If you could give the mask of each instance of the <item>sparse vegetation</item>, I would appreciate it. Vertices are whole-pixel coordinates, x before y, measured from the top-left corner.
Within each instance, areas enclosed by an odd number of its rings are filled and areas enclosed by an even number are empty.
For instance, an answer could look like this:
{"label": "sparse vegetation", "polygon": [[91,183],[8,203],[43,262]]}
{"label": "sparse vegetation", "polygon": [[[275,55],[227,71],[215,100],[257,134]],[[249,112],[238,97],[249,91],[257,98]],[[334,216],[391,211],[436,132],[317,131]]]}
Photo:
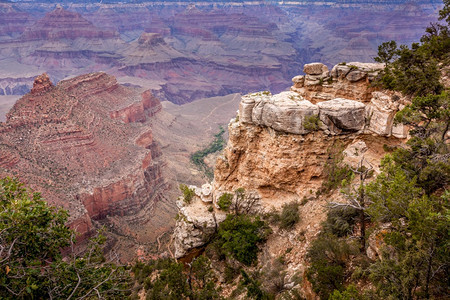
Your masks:
{"label": "sparse vegetation", "polygon": [[291,229],[297,224],[300,219],[299,212],[299,208],[300,204],[297,202],[292,202],[283,205],[280,213],[276,213],[276,212],[271,213],[269,217],[273,223],[275,223],[279,225],[280,229]]}
{"label": "sparse vegetation", "polygon": [[304,129],[310,131],[316,131],[320,129],[320,119],[318,115],[309,115],[304,118],[303,125]]}
{"label": "sparse vegetation", "polygon": [[183,194],[183,201],[188,204],[191,203],[192,200],[195,195],[195,193],[194,189],[190,188],[186,185],[184,184],[180,184],[179,187]]}
{"label": "sparse vegetation", "polygon": [[217,204],[221,210],[226,211],[228,211],[231,205],[232,205],[233,195],[233,194],[228,193],[224,193],[224,194],[220,196],[217,202]]}
{"label": "sparse vegetation", "polygon": [[343,152],[343,145],[336,143],[327,150],[328,154],[328,158],[325,164],[324,168],[324,172],[326,177],[322,184],[320,189],[320,193],[327,193],[337,188],[341,185],[343,180],[350,180],[353,175],[351,168],[347,165],[343,163],[344,156],[342,150]]}
{"label": "sparse vegetation", "polygon": [[224,254],[231,256],[243,264],[249,266],[256,262],[259,249],[257,245],[265,241],[270,233],[270,228],[259,217],[253,218],[247,215],[228,215],[226,219],[219,226],[215,243],[217,249]]}
{"label": "sparse vegetation", "polygon": [[201,299],[223,299],[219,294],[220,290],[215,283],[217,279],[212,270],[210,262],[208,258],[204,256],[200,256],[196,258],[186,267],[182,264],[170,259],[164,259],[152,260],[145,263],[138,262],[134,265],[132,270],[135,275],[136,282],[138,283],[138,288],[133,296],[136,297],[140,288],[144,288],[146,295],[146,299]]}
{"label": "sparse vegetation", "polygon": [[212,143],[208,145],[205,149],[198,151],[192,154],[190,158],[193,163],[201,170],[204,172],[208,179],[212,180],[214,175],[212,168],[208,167],[204,160],[207,155],[221,151],[222,151],[225,145],[225,141],[223,137],[225,130],[221,125],[218,133],[214,135],[214,139]]}

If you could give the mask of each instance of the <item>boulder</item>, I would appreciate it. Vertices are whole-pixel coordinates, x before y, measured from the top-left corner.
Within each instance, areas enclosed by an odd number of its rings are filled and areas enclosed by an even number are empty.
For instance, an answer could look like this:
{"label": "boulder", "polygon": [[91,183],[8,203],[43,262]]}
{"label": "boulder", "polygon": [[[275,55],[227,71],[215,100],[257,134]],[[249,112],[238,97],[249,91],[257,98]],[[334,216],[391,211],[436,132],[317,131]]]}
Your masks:
{"label": "boulder", "polygon": [[[175,255],[176,259],[182,257],[189,253],[190,250],[203,246],[216,231],[217,222],[222,222],[226,217],[224,213],[216,213],[210,210],[211,206],[204,203],[200,197],[195,196],[189,205],[181,201],[176,201],[179,208],[178,219],[175,226],[173,237],[174,237]],[[203,188],[198,190],[203,191]]]}
{"label": "boulder", "polygon": [[294,84],[294,87],[297,88],[302,88],[304,85],[305,80],[305,76],[301,75],[299,75],[294,77],[293,76],[292,80]]}
{"label": "boulder", "polygon": [[370,121],[368,129],[372,132],[382,136],[390,136],[392,132],[393,120],[398,109],[399,104],[392,101],[391,97],[381,92],[374,92],[370,103],[367,108],[367,117]]}
{"label": "boulder", "polygon": [[319,110],[317,106],[299,96],[297,93],[289,91],[290,92],[283,92],[273,96],[270,100],[262,101],[256,106],[253,112],[253,117],[257,123],[259,120],[261,125],[267,126],[279,131],[296,134],[306,134],[308,131],[304,129],[303,125],[305,117],[318,114]]}
{"label": "boulder", "polygon": [[252,111],[255,104],[255,100],[254,97],[251,97],[247,95],[243,96],[239,105],[239,121],[243,123],[246,123],[251,124],[252,122]]}
{"label": "boulder", "polygon": [[408,137],[409,128],[405,125],[400,123],[398,124],[394,124],[392,128],[392,135],[397,138],[402,139],[404,139]]}
{"label": "boulder", "polygon": [[327,66],[321,63],[311,63],[309,64],[305,64],[304,67],[303,72],[309,75],[319,75],[329,71]]}
{"label": "boulder", "polygon": [[351,82],[355,82],[363,79],[367,77],[371,81],[377,77],[380,71],[384,69],[384,64],[378,63],[368,63],[352,62],[347,63],[343,63],[335,65],[331,70],[330,75],[334,78],[344,77]]}
{"label": "boulder", "polygon": [[[343,162],[348,165],[355,169],[358,168],[364,156],[364,153],[367,152],[368,148],[365,142],[361,140],[357,140],[352,143],[353,144],[348,145],[344,151],[343,150],[344,158]],[[364,164],[366,162],[363,162],[364,166],[369,167]]]}
{"label": "boulder", "polygon": [[241,123],[254,124],[258,124],[260,123],[255,123],[252,117],[253,110],[256,104],[262,102],[260,101],[270,99],[272,93],[268,92],[257,92],[259,93],[254,93],[243,96],[239,105],[239,120]]}
{"label": "boulder", "polygon": [[326,125],[327,125],[330,131],[335,134],[339,134],[343,131],[357,131],[363,129],[365,122],[365,105],[362,103],[357,101],[340,98],[337,98],[332,100],[321,102],[317,104],[320,110],[320,120]]}
{"label": "boulder", "polygon": [[367,73],[363,71],[359,70],[352,70],[346,75],[346,79],[350,81],[351,82],[355,82],[363,79],[367,77]]}

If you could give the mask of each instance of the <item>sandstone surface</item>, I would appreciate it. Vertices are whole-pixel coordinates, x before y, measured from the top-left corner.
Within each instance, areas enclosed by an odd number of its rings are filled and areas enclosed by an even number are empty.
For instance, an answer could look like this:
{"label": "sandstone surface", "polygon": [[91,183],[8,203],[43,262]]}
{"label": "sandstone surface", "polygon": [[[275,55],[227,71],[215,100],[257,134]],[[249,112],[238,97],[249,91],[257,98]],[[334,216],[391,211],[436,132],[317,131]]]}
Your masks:
{"label": "sandstone surface", "polygon": [[[227,146],[217,160],[212,188],[202,189],[193,187],[196,191],[196,199],[193,204],[181,204],[174,236],[177,257],[189,256],[193,248],[200,248],[208,241],[219,221],[214,217],[218,213],[223,213],[217,205],[218,198],[225,192],[233,194],[240,187],[245,190],[246,202],[255,205],[255,212],[268,212],[292,201],[307,203],[300,209],[301,219],[297,234],[301,231],[309,243],[319,232],[320,223],[325,217],[325,206],[331,195],[320,196],[321,187],[327,175],[327,171],[336,153],[342,153],[343,162],[356,169],[362,164],[378,173],[380,161],[385,154],[384,145],[395,147],[405,142],[401,139],[387,135],[382,132],[377,133],[370,129],[379,126],[368,116],[367,111],[374,110],[373,105],[390,107],[394,112],[398,111],[401,100],[397,103],[381,91],[370,92],[369,80],[350,81],[343,72],[336,78],[336,82],[327,86],[327,92],[330,96],[338,93],[341,86],[345,85],[351,93],[353,99],[334,98],[330,100],[323,100],[313,104],[309,101],[313,87],[302,86],[304,77],[294,77],[294,86],[290,91],[273,95],[268,92],[254,93],[242,96],[238,117],[231,120],[228,126],[229,136]],[[298,242],[294,233],[291,235],[278,232],[268,243],[267,250],[274,258],[285,253],[280,244],[288,244],[299,251],[289,256],[291,263],[304,271],[305,256],[308,246]],[[320,117],[316,127],[310,131],[305,129],[303,122],[306,116]],[[366,74],[372,70],[367,64],[354,63],[360,68],[351,70]],[[332,195],[334,201],[344,201],[338,191]],[[206,190],[208,194],[207,201],[202,200],[204,196],[202,190]],[[388,127],[392,130],[392,124],[384,124]],[[290,268],[291,276],[296,271]],[[383,122],[382,118],[376,122]]]}

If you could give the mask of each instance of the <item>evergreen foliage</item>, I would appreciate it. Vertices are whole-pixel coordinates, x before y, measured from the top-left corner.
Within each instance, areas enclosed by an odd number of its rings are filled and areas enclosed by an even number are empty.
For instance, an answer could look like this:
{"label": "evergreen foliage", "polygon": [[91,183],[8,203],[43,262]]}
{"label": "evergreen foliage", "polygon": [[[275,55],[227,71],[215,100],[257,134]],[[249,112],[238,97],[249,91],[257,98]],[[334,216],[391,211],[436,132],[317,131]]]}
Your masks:
{"label": "evergreen foliage", "polygon": [[312,242],[307,254],[307,258],[310,264],[306,274],[308,279],[313,286],[313,290],[323,299],[327,299],[332,294],[334,290],[342,290],[344,287],[344,281],[346,277],[346,266],[349,261],[350,256],[357,253],[356,247],[340,239],[333,235],[327,234],[321,234],[317,239]]}
{"label": "evergreen foliage", "polygon": [[211,264],[208,258],[202,255],[196,258],[189,264],[185,265],[170,259],[162,259],[154,260],[144,263],[139,261],[134,265],[132,270],[139,285],[139,289],[143,286],[146,293],[146,299],[152,299],[156,300],[163,299],[171,299],[175,300],[186,299],[199,300],[218,299],[222,299],[219,294],[220,290],[216,286],[217,279],[211,267]]}
{"label": "evergreen foliage", "polygon": [[[450,126],[449,93],[440,82],[440,68],[448,66],[450,42],[448,25],[431,24],[419,44],[414,44],[410,47],[399,46],[393,41],[380,45],[377,61],[387,64],[380,80],[382,87],[400,91],[411,96],[412,102],[396,114],[395,121],[409,126],[411,136],[405,147],[398,147],[383,159],[381,172],[373,182],[362,184],[359,189],[366,197],[363,213],[368,215],[372,234],[377,240],[378,251],[382,256],[372,261],[366,259],[364,254],[343,255],[350,239],[356,216],[351,210],[330,210],[321,234],[308,251],[309,266],[307,275],[317,293],[324,299],[374,299],[417,299],[444,298],[450,293],[448,284],[450,260],[449,245],[450,211],[448,186],[450,177],[449,130]],[[373,287],[362,295],[352,285],[344,286],[349,278],[370,282]],[[450,1],[446,0],[439,19],[449,22]],[[359,261],[364,263],[359,267],[354,267]]]}
{"label": "evergreen foliage", "polygon": [[297,202],[293,202],[284,204],[283,205],[280,213],[274,212],[270,213],[269,216],[272,222],[279,225],[280,229],[292,229],[300,220],[299,212],[299,208],[300,204]]}
{"label": "evergreen foliage", "polygon": [[338,207],[334,208],[330,208],[327,213],[327,218],[322,227],[324,232],[334,235],[338,237],[344,237],[349,235],[353,233],[353,230],[356,224],[359,213],[356,209],[349,207]]}
{"label": "evergreen foliage", "polygon": [[270,228],[258,217],[254,218],[254,219],[247,215],[227,215],[226,219],[219,225],[217,236],[215,243],[219,250],[223,252],[224,254],[229,255],[245,265],[251,265],[257,260],[257,256],[259,251],[258,244],[264,242],[270,232]]}
{"label": "evergreen foliage", "polygon": [[233,195],[229,193],[224,193],[224,194],[220,196],[217,202],[217,204],[221,210],[226,211],[228,211],[231,205],[232,205]]}
{"label": "evergreen foliage", "polygon": [[325,178],[320,189],[320,192],[327,193],[337,188],[341,185],[344,180],[348,180],[352,178],[353,173],[350,167],[343,163],[344,156],[343,151],[344,148],[342,144],[336,143],[327,149],[328,158],[324,167]]}
{"label": "evergreen foliage", "polygon": [[195,195],[195,193],[194,189],[190,188],[186,185],[184,184],[180,184],[179,187],[183,194],[183,201],[188,204],[191,203],[192,200]]}
{"label": "evergreen foliage", "polygon": [[[75,233],[66,226],[68,215],[67,211],[48,206],[38,193],[32,193],[28,190],[16,179],[5,178],[0,180],[0,299],[36,299],[47,298],[58,299],[89,298],[97,295],[108,298],[120,298],[129,294],[130,283],[131,279],[126,269],[115,265],[112,261],[107,261],[103,254],[103,245],[106,239],[101,235],[94,237],[87,246],[86,253],[77,254],[73,249]],[[64,260],[61,253],[64,248],[70,252]]]}

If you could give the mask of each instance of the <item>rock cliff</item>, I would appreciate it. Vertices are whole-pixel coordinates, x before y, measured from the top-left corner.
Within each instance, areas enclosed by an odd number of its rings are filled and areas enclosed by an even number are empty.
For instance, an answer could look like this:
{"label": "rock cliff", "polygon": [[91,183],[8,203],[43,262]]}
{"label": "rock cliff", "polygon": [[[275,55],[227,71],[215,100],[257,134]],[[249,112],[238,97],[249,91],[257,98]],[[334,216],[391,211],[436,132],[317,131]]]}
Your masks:
{"label": "rock cliff", "polygon": [[[406,128],[394,126],[392,121],[394,114],[409,100],[391,92],[376,90],[369,84],[383,66],[374,64],[352,63],[334,66],[331,71],[322,63],[305,64],[304,71],[307,75],[294,77],[291,90],[274,95],[268,92],[261,92],[242,96],[238,116],[229,122],[229,138],[227,146],[216,162],[215,176],[211,188],[195,189],[196,195],[192,205],[179,202],[180,211],[174,235],[177,257],[182,257],[192,249],[203,245],[223,218],[223,213],[217,206],[218,199],[225,192],[232,193],[239,188],[244,188],[246,192],[245,203],[252,203],[255,210],[259,212],[266,212],[292,201],[307,201],[301,210],[302,229],[309,238],[316,234],[323,216],[326,199],[318,196],[322,184],[325,178],[325,169],[335,151],[343,152],[344,162],[354,167],[364,158],[378,173],[380,160],[384,154],[383,145],[399,145],[407,139]],[[305,244],[298,245],[285,236],[279,238],[297,248],[298,253],[292,256],[292,263],[304,263]],[[275,242],[272,246],[281,251]]]}
{"label": "rock cliff", "polygon": [[[149,91],[142,93],[118,84],[115,78],[105,73],[93,73],[62,81],[54,86],[46,74],[37,77],[30,93],[19,99],[8,114],[6,122],[0,124],[0,170],[2,174],[16,176],[41,193],[48,202],[69,209],[71,226],[84,236],[90,233],[93,228],[93,222],[114,224],[114,231],[120,235],[135,237],[140,230],[147,229],[152,240],[158,234],[168,228],[169,224],[152,227],[156,207],[167,206],[162,196],[168,185],[161,173],[164,163],[158,142],[154,140],[149,121],[161,108],[160,102]],[[164,208],[170,211],[170,205]],[[132,231],[134,225],[137,229]]]}

